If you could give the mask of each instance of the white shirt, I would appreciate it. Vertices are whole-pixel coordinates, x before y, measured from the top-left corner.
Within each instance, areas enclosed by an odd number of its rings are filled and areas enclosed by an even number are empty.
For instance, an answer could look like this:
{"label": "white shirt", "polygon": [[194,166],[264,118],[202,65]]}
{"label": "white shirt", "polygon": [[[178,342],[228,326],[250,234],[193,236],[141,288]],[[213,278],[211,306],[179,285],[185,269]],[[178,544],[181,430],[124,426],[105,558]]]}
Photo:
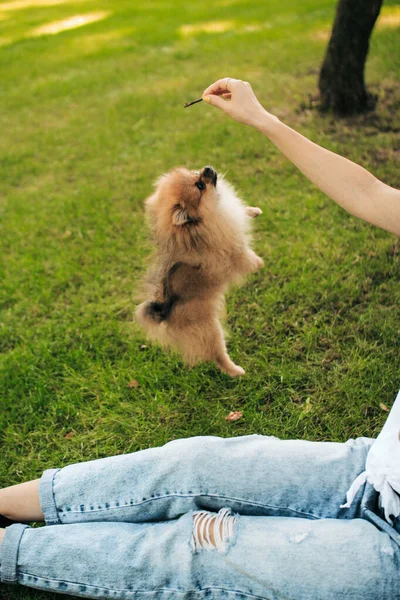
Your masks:
{"label": "white shirt", "polygon": [[367,481],[374,486],[375,490],[380,494],[379,502],[387,521],[393,525],[392,517],[397,517],[400,513],[400,472],[400,391],[381,432],[369,450],[366,461],[365,471],[357,477],[347,492],[347,502],[340,507],[349,508],[360,487]]}

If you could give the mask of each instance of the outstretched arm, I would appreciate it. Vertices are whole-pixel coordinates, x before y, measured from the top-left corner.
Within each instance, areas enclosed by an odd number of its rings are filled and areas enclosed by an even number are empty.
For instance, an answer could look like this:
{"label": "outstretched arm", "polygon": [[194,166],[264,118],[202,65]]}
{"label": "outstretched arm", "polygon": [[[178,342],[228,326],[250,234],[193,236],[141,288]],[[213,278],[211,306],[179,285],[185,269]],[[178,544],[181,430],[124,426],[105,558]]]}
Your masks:
{"label": "outstretched arm", "polygon": [[310,180],[326,194],[351,214],[395,234],[400,236],[400,191],[383,183],[365,169],[349,160],[319,146],[284,124],[264,109],[256,97],[249,83],[230,78],[223,78],[210,86],[203,92],[203,100],[221,109],[235,120],[254,127],[270,139],[273,144]]}

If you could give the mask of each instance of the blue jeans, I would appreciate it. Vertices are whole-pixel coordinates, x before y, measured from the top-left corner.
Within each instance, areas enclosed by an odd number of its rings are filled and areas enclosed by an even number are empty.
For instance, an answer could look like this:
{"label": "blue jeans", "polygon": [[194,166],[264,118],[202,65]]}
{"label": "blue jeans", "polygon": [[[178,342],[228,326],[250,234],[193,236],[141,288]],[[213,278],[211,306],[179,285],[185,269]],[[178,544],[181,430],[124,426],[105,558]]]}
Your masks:
{"label": "blue jeans", "polygon": [[89,598],[112,598],[132,600],[199,599],[338,600],[400,600],[400,534],[380,518],[377,493],[368,484],[360,489],[350,509],[340,509],[347,490],[356,476],[364,470],[366,455],[373,440],[362,438],[342,444],[282,440],[256,435],[235,438],[198,437],[174,441],[162,447],[46,471],[40,482],[41,505],[48,526],[39,529],[16,524],[6,529],[0,556],[2,581]]}

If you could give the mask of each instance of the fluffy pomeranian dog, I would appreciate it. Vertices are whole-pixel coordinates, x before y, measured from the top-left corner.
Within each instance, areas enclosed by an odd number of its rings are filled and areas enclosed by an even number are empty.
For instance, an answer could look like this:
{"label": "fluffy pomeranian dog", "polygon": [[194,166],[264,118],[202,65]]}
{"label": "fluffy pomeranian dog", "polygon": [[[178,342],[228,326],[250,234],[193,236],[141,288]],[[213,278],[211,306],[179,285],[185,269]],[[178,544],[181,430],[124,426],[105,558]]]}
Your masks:
{"label": "fluffy pomeranian dog", "polygon": [[244,370],[233,362],[227,353],[224,333],[220,320],[224,307],[224,294],[230,284],[239,282],[247,274],[263,266],[263,260],[254,253],[250,246],[250,218],[260,215],[262,211],[258,208],[246,207],[237,196],[232,186],[211,167],[207,166],[200,171],[192,171],[185,168],[178,168],[161,177],[158,181],[154,192],[145,203],[157,249],[154,262],[146,276],[146,301],[139,305],[136,312],[137,318],[151,339],[158,341],[162,346],[176,349],[182,354],[185,361],[192,365],[199,361],[214,361],[220,370],[233,377],[244,375]]}

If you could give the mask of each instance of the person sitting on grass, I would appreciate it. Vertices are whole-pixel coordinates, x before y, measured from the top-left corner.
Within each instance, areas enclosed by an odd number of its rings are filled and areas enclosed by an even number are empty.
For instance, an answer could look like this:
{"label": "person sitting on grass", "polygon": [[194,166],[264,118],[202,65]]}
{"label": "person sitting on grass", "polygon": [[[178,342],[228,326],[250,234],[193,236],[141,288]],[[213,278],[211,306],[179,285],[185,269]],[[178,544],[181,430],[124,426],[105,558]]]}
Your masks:
{"label": "person sitting on grass", "polygon": [[[0,490],[0,581],[89,598],[110,598],[139,600],[180,598],[184,599],[227,598],[306,600],[400,600],[400,392],[378,439],[361,438],[343,443],[285,440],[258,435],[233,438],[199,437],[173,441],[161,447],[45,471],[40,479]],[[316,145],[280,122],[261,106],[248,83],[229,78],[218,81],[205,90],[203,99],[239,121],[259,129],[315,184],[350,213],[400,236],[400,191],[386,185],[359,166]],[[48,527],[31,528],[26,523],[44,521]]]}

